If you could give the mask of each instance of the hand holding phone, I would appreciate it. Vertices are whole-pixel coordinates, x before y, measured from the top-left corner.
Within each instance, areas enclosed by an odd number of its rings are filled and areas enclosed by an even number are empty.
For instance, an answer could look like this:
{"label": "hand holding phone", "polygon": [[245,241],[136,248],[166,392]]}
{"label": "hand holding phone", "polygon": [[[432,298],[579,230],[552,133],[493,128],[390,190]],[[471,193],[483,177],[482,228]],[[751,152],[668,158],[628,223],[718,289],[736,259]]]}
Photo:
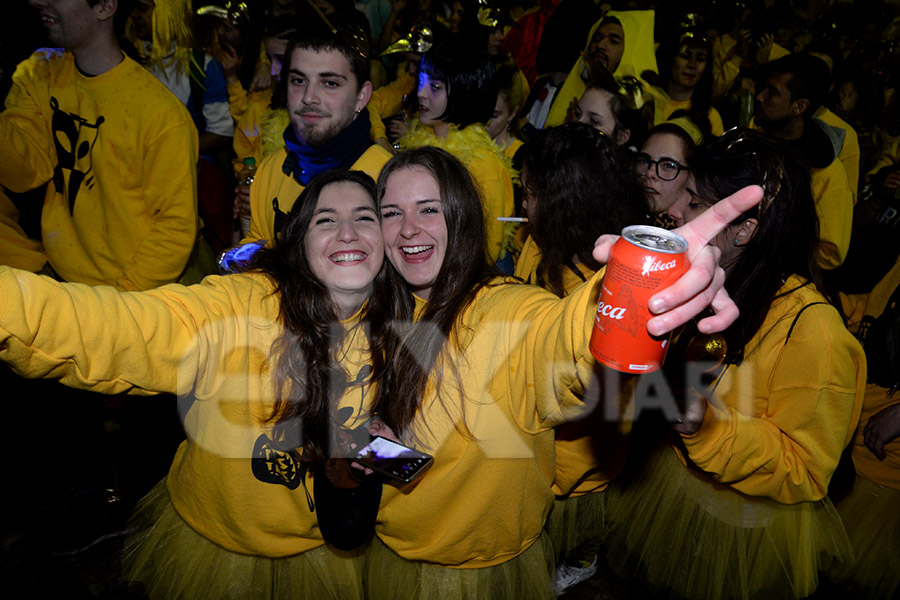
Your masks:
{"label": "hand holding phone", "polygon": [[433,461],[433,457],[383,437],[378,436],[356,454],[356,461],[373,470],[405,483],[410,482],[421,474]]}

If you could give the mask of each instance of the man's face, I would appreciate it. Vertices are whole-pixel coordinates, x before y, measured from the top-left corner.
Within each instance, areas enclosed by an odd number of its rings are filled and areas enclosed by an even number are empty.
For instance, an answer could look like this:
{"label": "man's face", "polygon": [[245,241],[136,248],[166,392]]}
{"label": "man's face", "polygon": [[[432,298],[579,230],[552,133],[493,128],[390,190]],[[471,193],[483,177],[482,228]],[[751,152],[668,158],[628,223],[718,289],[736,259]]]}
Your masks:
{"label": "man's face", "polygon": [[593,36],[586,52],[596,60],[607,66],[610,72],[615,72],[620,62],[624,52],[625,42],[624,30],[621,25],[613,23],[604,23],[598,27]]}
{"label": "man's face", "polygon": [[792,103],[791,94],[787,87],[792,75],[788,73],[773,73],[768,78],[763,88],[756,96],[757,104],[755,110],[755,118],[756,124],[768,132],[779,131],[792,119]]}
{"label": "man's face", "polygon": [[133,24],[135,33],[140,40],[145,41],[152,41],[152,23],[155,6],[155,0],[136,0],[134,9],[130,17]]}
{"label": "man's face", "polygon": [[287,83],[287,94],[289,111],[294,132],[301,143],[316,147],[323,145],[335,137],[353,121],[360,110],[366,106],[371,94],[371,83],[367,81],[360,87],[347,59],[337,50],[314,51],[309,49],[298,48],[293,51]]}
{"label": "man's face", "polygon": [[54,44],[67,49],[76,50],[91,42],[98,32],[98,25],[101,20],[99,16],[103,6],[99,3],[93,7],[89,6],[87,0],[29,0],[30,4],[39,10],[41,19],[47,31],[48,37]]}

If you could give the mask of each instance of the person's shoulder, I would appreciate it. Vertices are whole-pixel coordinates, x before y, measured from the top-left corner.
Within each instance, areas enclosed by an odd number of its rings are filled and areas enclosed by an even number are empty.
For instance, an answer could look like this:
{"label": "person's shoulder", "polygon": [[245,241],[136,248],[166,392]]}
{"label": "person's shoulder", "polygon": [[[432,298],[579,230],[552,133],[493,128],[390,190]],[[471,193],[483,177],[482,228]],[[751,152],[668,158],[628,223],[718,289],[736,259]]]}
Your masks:
{"label": "person's shoulder", "polygon": [[47,80],[51,73],[56,72],[71,65],[74,69],[74,59],[71,53],[62,48],[40,48],[33,53],[18,65],[16,71],[16,78],[20,79],[23,77],[34,78],[38,78],[43,81]]}
{"label": "person's shoulder", "polygon": [[393,156],[390,152],[378,144],[372,144],[366,149],[357,161],[357,164],[363,161],[381,161],[382,165],[388,161]]}

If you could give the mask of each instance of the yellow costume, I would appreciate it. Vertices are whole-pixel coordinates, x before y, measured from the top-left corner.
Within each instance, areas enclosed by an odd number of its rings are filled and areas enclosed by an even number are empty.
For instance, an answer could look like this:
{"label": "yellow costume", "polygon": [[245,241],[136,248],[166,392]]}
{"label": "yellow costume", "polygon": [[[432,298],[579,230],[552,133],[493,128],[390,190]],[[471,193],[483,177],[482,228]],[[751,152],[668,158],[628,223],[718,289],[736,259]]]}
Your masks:
{"label": "yellow costume", "polygon": [[849,247],[852,230],[853,202],[847,175],[840,161],[836,158],[830,165],[821,169],[811,168],[811,185],[813,198],[815,202],[819,225],[818,265],[825,270],[837,268],[846,258]]}
{"label": "yellow costume", "polygon": [[[692,103],[690,99],[685,101],[678,101],[674,100],[661,88],[654,86],[648,86],[648,93],[654,102],[654,126],[667,121],[672,114],[680,110],[690,110]],[[709,107],[708,116],[711,127],[711,131],[714,136],[720,136],[725,131],[721,117],[718,112],[714,107]]]}
{"label": "yellow costume", "polygon": [[839,315],[807,281],[791,275],[776,297],[760,329],[745,347],[742,363],[728,367],[713,387],[703,423],[695,435],[680,435],[686,457],[682,457],[667,445],[659,449],[645,467],[624,486],[618,478],[608,490],[611,529],[607,539],[611,564],[627,571],[639,564],[649,583],[688,598],[806,597],[817,588],[817,572],[833,558],[846,561],[852,553],[842,525],[826,493],[842,452],[858,422],[865,379],[865,358],[861,347],[843,325]]}
{"label": "yellow costume", "polygon": [[[254,274],[207,278],[202,284],[188,287],[173,285],[142,293],[119,293],[110,288],[58,283],[47,278],[3,268],[0,272],[0,358],[23,376],[60,379],[65,385],[107,393],[151,394],[157,392],[177,393],[187,438],[177,451],[166,481],[141,502],[136,518],[143,528],[128,542],[124,564],[127,577],[143,581],[152,597],[219,598],[273,597],[360,598],[361,558],[349,555],[339,555],[323,546],[315,514],[308,505],[304,485],[312,496],[312,478],[304,478],[297,459],[275,443],[271,421],[274,394],[272,344],[283,331],[279,323],[279,297],[267,276]],[[343,323],[346,341],[339,354],[350,384],[339,404],[346,426],[354,427],[365,421],[372,397],[368,380],[360,375],[368,364],[368,342],[357,315]]]}
{"label": "yellow costume", "polygon": [[[557,498],[548,520],[547,527],[557,557],[565,558],[584,541],[602,538],[605,521],[605,496],[601,494],[622,468],[627,450],[627,434],[631,427],[631,415],[626,415],[623,409],[633,386],[627,385],[622,388],[618,403],[614,398],[603,398],[604,406],[615,406],[620,410],[609,419],[600,417],[603,407],[595,409],[599,412],[595,417],[557,426],[554,446],[556,455],[556,471],[551,489]],[[524,245],[516,266],[515,276],[537,286],[537,269],[541,259],[541,253],[533,239],[529,236]],[[579,275],[566,268],[563,278],[563,286],[568,295],[595,273],[583,264],[579,264]]]}
{"label": "yellow costume", "polygon": [[[854,590],[856,597],[871,599],[892,598],[900,586],[900,549],[896,542],[900,527],[900,511],[896,510],[900,502],[900,438],[884,444],[885,460],[879,460],[864,444],[864,429],[871,418],[883,410],[900,403],[900,395],[870,382],[866,387],[861,418],[852,445],[852,455],[857,477],[849,494],[837,502],[837,508],[843,520],[856,555],[852,564],[835,566],[828,575],[840,581],[852,581],[860,590]],[[844,297],[844,309],[848,316],[850,328],[855,330],[864,316],[876,317],[882,314],[891,296],[900,284],[900,260],[870,293]]]}
{"label": "yellow costume", "polygon": [[17,193],[48,183],[41,219],[42,239],[51,266],[66,281],[113,285],[122,290],[144,290],[174,281],[181,275],[196,240],[198,225],[196,193],[198,134],[187,110],[154,76],[128,57],[104,74],[89,78],[78,71],[72,53],[47,49],[38,51],[17,67],[0,123],[0,184]]}
{"label": "yellow costume", "polygon": [[[643,11],[610,11],[607,16],[616,17],[621,22],[625,35],[623,56],[613,75],[640,77],[647,70],[657,73],[653,35],[654,23],[654,13],[651,9]],[[580,99],[586,89],[586,85],[583,76],[587,68],[583,58],[579,57],[556,96],[545,123],[545,129],[564,122],[570,102]],[[585,45],[585,53],[594,34],[602,22],[602,18],[590,30]]]}
{"label": "yellow costume", "polygon": [[[367,597],[377,600],[383,598],[435,598],[440,589],[454,597],[550,598],[548,552],[543,546],[542,528],[553,497],[550,488],[554,473],[553,427],[582,413],[581,397],[593,375],[594,361],[587,349],[597,298],[598,275],[563,300],[537,287],[497,280],[482,288],[459,318],[435,370],[446,374],[431,377],[411,428],[418,448],[435,456],[433,466],[416,483],[401,489],[385,488],[376,531],[383,545],[374,547],[368,566]],[[465,595],[474,588],[479,596]]]}

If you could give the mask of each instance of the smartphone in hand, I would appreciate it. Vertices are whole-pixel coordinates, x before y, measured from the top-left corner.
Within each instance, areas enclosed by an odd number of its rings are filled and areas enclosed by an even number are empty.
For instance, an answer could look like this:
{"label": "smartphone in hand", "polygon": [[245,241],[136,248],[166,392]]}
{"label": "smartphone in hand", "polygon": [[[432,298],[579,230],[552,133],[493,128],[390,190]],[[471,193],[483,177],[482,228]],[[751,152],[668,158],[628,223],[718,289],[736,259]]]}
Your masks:
{"label": "smartphone in hand", "polygon": [[429,455],[379,436],[376,436],[370,443],[359,451],[356,456],[356,461],[373,470],[405,483],[409,483],[423,472],[433,461],[433,457]]}

